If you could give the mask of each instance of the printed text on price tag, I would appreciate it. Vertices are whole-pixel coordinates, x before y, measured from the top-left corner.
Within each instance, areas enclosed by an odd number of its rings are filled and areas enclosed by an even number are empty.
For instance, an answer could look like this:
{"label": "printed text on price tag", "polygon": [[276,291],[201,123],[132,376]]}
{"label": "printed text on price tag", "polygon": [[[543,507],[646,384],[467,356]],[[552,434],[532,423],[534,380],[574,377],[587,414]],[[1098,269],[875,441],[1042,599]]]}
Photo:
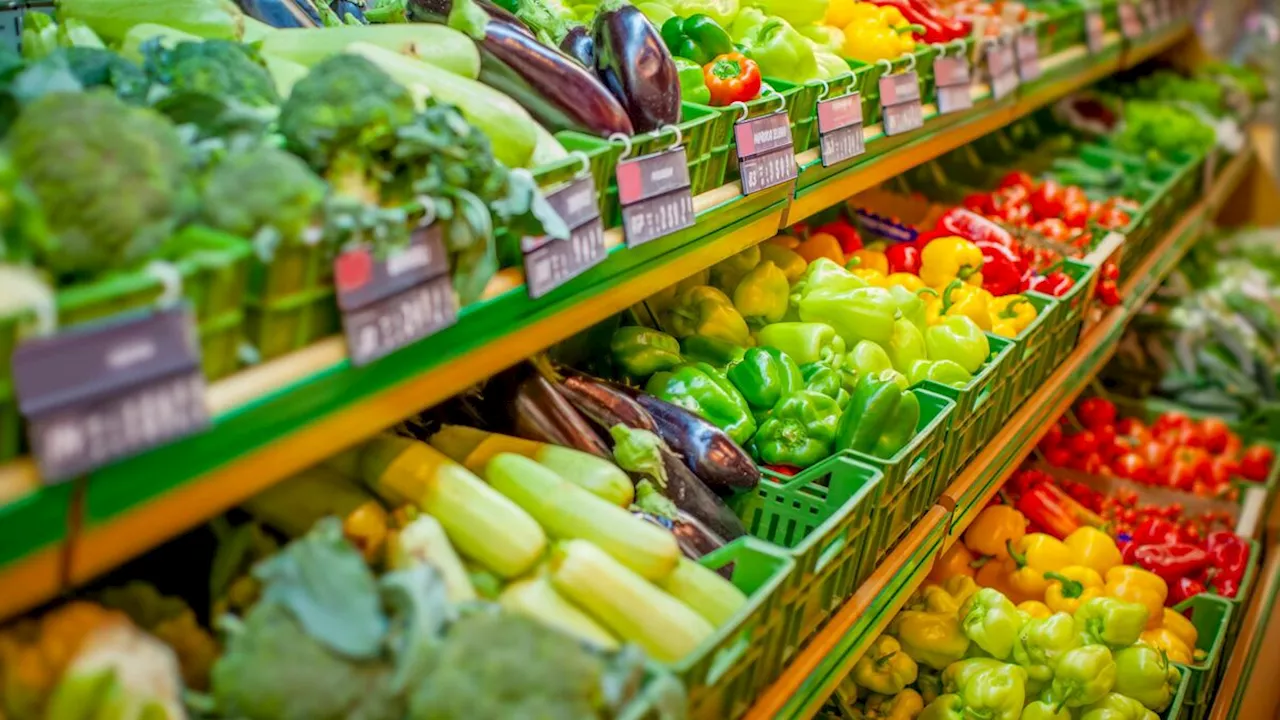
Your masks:
{"label": "printed text on price tag", "polygon": [[685,148],[682,146],[642,157],[619,162],[616,173],[625,239],[627,247],[635,247],[694,225],[696,221],[692,200],[691,187]]}
{"label": "printed text on price tag", "polygon": [[968,110],[974,106],[971,91],[971,77],[968,59],[961,53],[960,55],[944,56],[936,58],[934,67],[938,109],[940,114],[946,114]]}
{"label": "printed text on price tag", "polygon": [[883,131],[887,137],[919,129],[923,126],[923,112],[918,74],[913,70],[899,74],[880,76],[878,84],[881,98]]}
{"label": "printed text on price tag", "polygon": [[797,175],[792,136],[788,114],[784,110],[737,122],[733,128],[739,163],[742,191],[747,195],[793,180]]}
{"label": "printed text on price tag", "polygon": [[586,174],[547,194],[547,200],[569,227],[570,235],[568,239],[558,240],[547,236],[522,238],[526,288],[531,298],[539,298],[574,278],[603,260],[607,255],[594,178]]}
{"label": "printed text on price tag", "polygon": [[843,96],[819,101],[817,105],[817,118],[819,137],[819,146],[823,167],[829,167],[865,153],[865,137],[863,123],[862,101],[860,93],[854,92]]}

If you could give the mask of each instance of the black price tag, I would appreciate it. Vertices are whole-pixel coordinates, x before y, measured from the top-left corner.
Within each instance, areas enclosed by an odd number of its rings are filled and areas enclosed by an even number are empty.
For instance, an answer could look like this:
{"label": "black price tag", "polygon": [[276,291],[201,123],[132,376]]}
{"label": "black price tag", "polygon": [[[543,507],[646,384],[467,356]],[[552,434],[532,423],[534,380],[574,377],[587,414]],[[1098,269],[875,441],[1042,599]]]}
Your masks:
{"label": "black price tag", "polygon": [[855,92],[843,96],[819,101],[817,105],[817,117],[820,153],[823,167],[829,167],[865,153],[865,137],[863,123],[862,103],[860,93]]}
{"label": "black price tag", "polygon": [[334,267],[338,301],[351,362],[356,366],[363,366],[454,324],[458,310],[449,275],[449,266],[439,226],[433,224],[417,229],[406,247],[389,252],[385,258],[376,258],[372,247],[362,246],[343,252],[336,258]]}
{"label": "black price tag", "polygon": [[1012,44],[998,40],[990,43],[987,47],[986,55],[988,75],[993,98],[999,100],[1011,94],[1019,86],[1019,79]]}
{"label": "black price tag", "polygon": [[1117,8],[1122,34],[1125,38],[1132,39],[1140,38],[1144,33],[1144,29],[1136,6],[1129,2],[1121,1]]}
{"label": "black price tag", "polygon": [[210,424],[193,314],[186,305],[170,309],[137,314],[21,343],[12,356],[12,367],[20,409],[28,420],[28,438],[45,483],[64,481],[116,461],[203,430]]}
{"label": "black price tag", "polygon": [[1018,33],[1015,43],[1015,49],[1019,76],[1021,83],[1027,83],[1039,79],[1041,75],[1041,69],[1039,57],[1038,41],[1034,29],[1027,28]]}
{"label": "black price tag", "polygon": [[735,143],[739,160],[739,170],[743,195],[748,195],[796,179],[798,172],[794,157],[794,150],[789,118],[785,110],[758,117],[739,121],[734,126]]}
{"label": "black price tag", "polygon": [[1088,10],[1085,16],[1086,42],[1089,50],[1094,53],[1101,52],[1105,45],[1105,40],[1106,28],[1104,16],[1100,10]]}
{"label": "black price tag", "polygon": [[635,247],[694,225],[696,221],[693,205],[686,152],[683,146],[653,154],[619,162],[616,173],[626,247]]}
{"label": "black price tag", "polygon": [[891,136],[915,130],[923,127],[923,113],[918,75],[914,70],[896,75],[887,75],[879,77],[879,86],[882,108],[882,125],[885,136]]}
{"label": "black price tag", "polygon": [[579,177],[548,195],[547,199],[570,229],[570,236],[566,241],[545,237],[526,237],[522,239],[526,288],[531,298],[538,298],[557,288],[603,260],[607,254],[594,181],[590,175]]}
{"label": "black price tag", "polygon": [[974,106],[971,91],[971,75],[968,60],[963,54],[954,56],[940,56],[935,59],[934,67],[938,109],[940,114],[946,114],[968,110]]}

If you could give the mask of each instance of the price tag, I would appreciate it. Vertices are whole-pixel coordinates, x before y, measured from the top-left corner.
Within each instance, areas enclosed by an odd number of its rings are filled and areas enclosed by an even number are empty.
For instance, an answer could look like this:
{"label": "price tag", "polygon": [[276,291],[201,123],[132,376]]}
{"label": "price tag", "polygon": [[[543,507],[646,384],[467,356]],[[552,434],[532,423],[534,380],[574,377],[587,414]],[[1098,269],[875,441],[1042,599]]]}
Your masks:
{"label": "price tag", "polygon": [[203,430],[210,424],[193,314],[186,304],[171,309],[143,312],[21,343],[13,352],[12,368],[19,405],[28,420],[27,435],[45,483],[62,482],[116,461]]}
{"label": "price tag", "polygon": [[967,57],[963,55],[941,56],[936,59],[934,66],[939,114],[945,114],[964,111],[973,107],[970,68]]}
{"label": "price tag", "polygon": [[1019,86],[1019,79],[1012,44],[997,39],[988,45],[986,54],[988,74],[993,98],[999,100],[1011,94]]}
{"label": "price tag", "polygon": [[829,167],[865,153],[865,139],[863,123],[862,103],[860,93],[854,92],[843,96],[819,101],[817,105],[817,118],[822,166]]}
{"label": "price tag", "polygon": [[363,245],[339,254],[334,265],[337,296],[351,361],[354,366],[363,366],[454,324],[457,317],[457,306],[448,272],[449,268],[440,226],[433,224],[417,229],[406,247],[389,252],[385,258],[376,258],[373,248]]}
{"label": "price tag", "polygon": [[1039,79],[1041,75],[1041,70],[1039,57],[1038,41],[1034,29],[1024,29],[1017,36],[1015,45],[1018,73],[1021,83],[1027,83]]}
{"label": "price tag", "polygon": [[524,254],[525,284],[530,297],[536,299],[557,288],[602,261],[607,256],[595,185],[592,176],[583,175],[547,195],[548,201],[571,230],[568,240],[558,240],[544,236],[522,238],[522,249]]}
{"label": "price tag", "polygon": [[1122,33],[1125,38],[1132,39],[1140,38],[1144,33],[1144,29],[1136,6],[1128,2],[1121,2],[1118,6],[1118,12]]}
{"label": "price tag", "polygon": [[882,124],[885,135],[890,136],[915,130],[923,127],[923,113],[918,75],[914,70],[895,75],[886,75],[879,78],[879,87],[882,109]]}
{"label": "price tag", "polygon": [[1088,49],[1094,53],[1101,52],[1105,44],[1105,37],[1106,29],[1105,20],[1100,10],[1090,10],[1086,13],[1085,20],[1086,38]]}
{"label": "price tag", "polygon": [[637,158],[619,162],[616,173],[625,239],[627,247],[635,247],[694,225],[696,221],[693,206],[686,151],[680,147]]}
{"label": "price tag", "polygon": [[798,172],[794,158],[794,151],[789,118],[785,110],[737,122],[734,127],[735,142],[738,156],[742,191],[745,196],[795,179]]}
{"label": "price tag", "polygon": [[1157,12],[1156,3],[1152,0],[1144,0],[1139,6],[1139,10],[1145,27],[1148,32],[1152,32],[1158,30],[1161,24]]}

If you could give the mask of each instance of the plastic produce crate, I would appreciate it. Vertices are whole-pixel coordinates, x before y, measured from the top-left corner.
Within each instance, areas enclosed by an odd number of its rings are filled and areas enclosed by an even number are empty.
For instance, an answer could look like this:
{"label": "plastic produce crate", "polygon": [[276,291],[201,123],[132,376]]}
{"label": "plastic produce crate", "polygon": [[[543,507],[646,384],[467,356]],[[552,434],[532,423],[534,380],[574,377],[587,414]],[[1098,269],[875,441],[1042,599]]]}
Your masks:
{"label": "plastic produce crate", "polygon": [[1190,676],[1184,673],[1176,689],[1174,697],[1169,707],[1161,714],[1162,720],[1190,720],[1190,714],[1191,708],[1186,702],[1186,698],[1190,685]]}
{"label": "plastic produce crate", "polygon": [[767,472],[755,492],[738,497],[732,503],[752,535],[789,550],[796,564],[780,602],[785,624],[781,646],[781,660],[786,663],[810,634],[872,573],[878,548],[874,547],[872,516],[880,498],[883,476],[876,468],[839,454],[790,478]]}
{"label": "plastic produce crate", "polygon": [[1052,340],[1050,344],[1053,359],[1052,368],[1060,366],[1076,347],[1078,343],[1086,312],[1093,297],[1098,271],[1096,267],[1071,259],[1067,259],[1060,270],[1074,279],[1074,285],[1065,294],[1056,298],[1058,302],[1055,321],[1052,327]]}
{"label": "plastic produce crate", "polygon": [[787,112],[794,143],[796,137],[798,122],[805,118],[805,107],[813,103],[813,95],[810,88],[781,80],[766,78],[765,82],[773,91],[744,104],[748,110],[744,116],[741,105],[718,107],[702,106],[685,103],[686,107],[696,108],[711,115],[709,135],[722,145],[716,144],[714,166],[721,171],[718,181],[704,189],[710,189],[737,177],[737,161],[736,144],[733,128],[738,121],[775,113],[781,110]]}
{"label": "plastic produce crate", "polygon": [[965,388],[956,388],[927,380],[919,385],[925,389],[952,400],[955,404],[946,445],[948,450],[939,470],[945,478],[950,478],[966,465],[999,429],[1009,415],[1011,386],[1008,370],[1015,345],[1012,341],[987,333],[991,351],[990,358]]}
{"label": "plastic produce crate", "polygon": [[299,349],[338,331],[340,323],[334,292],[330,251],[322,245],[289,244],[278,247],[271,261],[265,262],[255,259],[251,265],[247,292],[246,336],[261,360],[269,360]]}
{"label": "plastic produce crate", "polygon": [[1052,297],[1032,292],[1026,294],[1027,299],[1036,310],[1036,318],[1014,338],[1014,349],[1009,357],[1010,389],[1010,406],[1017,406],[1033,394],[1055,367],[1051,351],[1053,322],[1058,302]]}
{"label": "plastic produce crate", "polygon": [[[869,64],[851,60],[846,62],[857,71],[860,71],[863,108],[864,127],[879,123],[881,119],[879,80],[886,72],[900,73],[908,69],[914,61],[918,72],[920,60],[910,55],[904,55],[894,60]],[[922,86],[922,103],[930,101],[925,98]]]}
{"label": "plastic produce crate", "polygon": [[855,451],[846,451],[855,459],[879,469],[883,475],[880,497],[874,517],[873,543],[879,561],[935,502],[946,480],[938,473],[943,461],[955,403],[945,397],[921,388],[912,388],[922,408],[916,435],[907,446],[888,460]]}
{"label": "plastic produce crate", "polygon": [[1208,715],[1216,688],[1227,657],[1226,643],[1234,609],[1231,603],[1219,597],[1201,594],[1193,597],[1177,605],[1174,609],[1179,612],[1191,611],[1190,619],[1197,629],[1197,641],[1195,650],[1203,651],[1204,656],[1190,665],[1176,664],[1189,681],[1183,704],[1191,720],[1200,720]]}
{"label": "plastic produce crate", "polygon": [[795,567],[794,560],[784,551],[753,537],[742,537],[700,559],[699,563],[714,570],[732,564],[732,583],[749,596],[749,601],[734,617],[688,657],[672,665],[672,670],[685,685],[691,718],[713,720],[740,716],[763,689],[776,678],[781,669],[781,645],[785,623],[780,607],[785,589]]}

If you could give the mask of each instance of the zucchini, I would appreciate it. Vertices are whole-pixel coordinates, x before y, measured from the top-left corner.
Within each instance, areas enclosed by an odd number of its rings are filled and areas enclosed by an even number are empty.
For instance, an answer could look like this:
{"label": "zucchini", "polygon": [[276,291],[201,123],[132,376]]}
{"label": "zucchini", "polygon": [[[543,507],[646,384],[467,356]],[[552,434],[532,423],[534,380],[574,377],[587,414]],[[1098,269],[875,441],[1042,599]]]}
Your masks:
{"label": "zucchini", "polygon": [[464,34],[445,25],[416,23],[388,25],[357,25],[336,27],[284,29],[275,31],[262,39],[261,48],[263,53],[287,59],[309,67],[331,56],[344,52],[354,43],[367,43],[424,62],[453,74],[474,80],[478,77],[480,68],[479,52],[474,42]]}
{"label": "zucchini", "polygon": [[618,640],[585,613],[560,595],[552,585],[548,577],[541,576],[512,583],[499,596],[498,601],[504,608],[531,618],[605,650],[611,651],[619,648]]}
{"label": "zucchini", "polygon": [[531,459],[512,453],[500,453],[490,460],[485,471],[485,477],[493,488],[509,498],[535,518],[550,535],[555,538],[588,540],[646,579],[659,580],[674,570],[680,555],[678,544],[670,531],[647,522],[568,481]]}
{"label": "zucchini", "polygon": [[681,558],[675,570],[666,578],[659,582],[660,587],[691,608],[718,628],[728,623],[739,610],[747,604],[748,597],[729,581],[714,571],[686,558]]}
{"label": "zucchini", "polygon": [[683,659],[714,633],[714,628],[707,620],[675,598],[627,568],[596,546],[584,540],[571,540],[558,544],[553,550],[551,564],[551,580],[557,591],[583,609],[624,641],[634,642],[656,660],[669,663]]}
{"label": "zucchini", "polygon": [[429,565],[440,573],[449,601],[456,603],[475,600],[477,596],[466,569],[450,543],[442,526],[437,519],[423,513],[393,535],[389,547],[387,563],[392,570],[406,569],[421,564]]}
{"label": "zucchini", "polygon": [[624,508],[629,507],[634,500],[634,487],[628,475],[610,461],[572,448],[455,425],[445,425],[428,440],[431,445],[477,474],[483,473],[489,461],[497,454],[507,452],[527,457],[555,472],[563,478],[614,504]]}
{"label": "zucchini", "polygon": [[109,43],[123,39],[130,29],[144,23],[160,24],[205,39],[241,40],[244,30],[244,15],[233,0],[131,0],[57,0],[58,20],[74,19],[82,21]]}
{"label": "zucchini", "polygon": [[546,535],[536,521],[517,505],[463,467],[421,441],[383,434],[366,444],[361,454],[361,477],[373,492],[391,505],[411,504],[437,518],[456,549],[505,579],[521,575],[534,566],[546,550]]}
{"label": "zucchini", "polygon": [[324,465],[317,465],[268,487],[242,503],[241,507],[260,522],[290,538],[300,537],[310,531],[315,522],[326,516],[346,517],[367,503],[378,504],[377,500],[364,488]]}

